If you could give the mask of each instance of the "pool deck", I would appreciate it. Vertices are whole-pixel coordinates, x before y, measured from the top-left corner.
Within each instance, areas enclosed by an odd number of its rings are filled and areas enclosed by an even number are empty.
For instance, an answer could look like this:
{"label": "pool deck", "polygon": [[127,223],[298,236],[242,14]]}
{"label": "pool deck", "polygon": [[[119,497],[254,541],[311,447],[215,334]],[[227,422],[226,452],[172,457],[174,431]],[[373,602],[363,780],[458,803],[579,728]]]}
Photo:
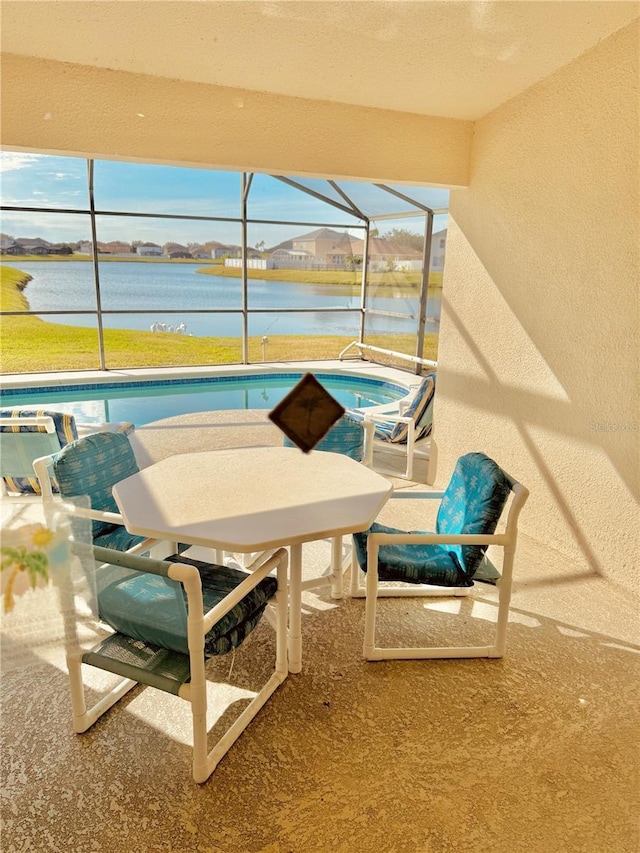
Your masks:
{"label": "pool deck", "polygon": [[[142,468],[174,454],[241,447],[280,446],[283,440],[282,432],[269,419],[267,410],[258,409],[207,411],[180,415],[137,426],[130,438],[138,464]],[[418,483],[427,483],[428,463],[427,458],[416,458],[414,465],[414,480],[410,481],[389,474],[395,488],[408,488]],[[399,474],[404,468],[405,462],[404,457],[391,454],[376,446],[374,450],[374,468],[381,467],[390,472],[397,470]]]}

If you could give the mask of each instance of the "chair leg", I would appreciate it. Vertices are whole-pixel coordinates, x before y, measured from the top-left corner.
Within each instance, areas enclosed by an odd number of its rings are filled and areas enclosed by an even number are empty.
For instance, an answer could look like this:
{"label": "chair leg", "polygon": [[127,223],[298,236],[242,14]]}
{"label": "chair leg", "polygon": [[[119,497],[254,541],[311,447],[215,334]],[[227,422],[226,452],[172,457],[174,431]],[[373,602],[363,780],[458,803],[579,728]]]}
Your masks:
{"label": "chair leg", "polygon": [[282,564],[277,567],[278,589],[276,596],[276,657],[274,673],[208,754],[206,713],[207,703],[205,681],[199,681],[205,677],[204,658],[196,664],[197,673],[195,686],[193,682],[193,668],[191,684],[184,685],[179,692],[180,696],[191,702],[193,719],[193,778],[196,783],[204,783],[231,747],[264,705],[268,699],[286,678],[288,674],[287,647],[288,600],[287,591],[287,567]]}
{"label": "chair leg", "polygon": [[352,544],[351,559],[350,584],[350,596],[354,598],[361,598],[365,597],[365,587],[360,584],[360,570],[355,551],[355,545]]}
{"label": "chair leg", "polygon": [[[458,647],[381,647],[376,645],[375,636],[377,598],[384,594],[380,592],[377,568],[379,548],[378,544],[369,539],[367,546],[367,563],[370,568],[366,578],[365,627],[363,649],[363,655],[366,660],[375,661],[386,659],[423,659],[498,658],[504,655],[511,588],[511,581],[514,545],[506,548],[503,566],[504,589],[500,583],[498,621],[493,645]],[[440,587],[434,594],[439,595],[467,595],[473,587],[448,589]],[[410,587],[394,591],[399,595],[411,596],[414,591]],[[429,594],[421,591],[422,595]]]}
{"label": "chair leg", "polygon": [[[375,652],[379,651],[375,648],[375,634],[376,612],[378,585],[378,575],[377,570],[367,572],[366,579],[365,620],[363,655],[366,660],[376,660],[380,659]],[[369,548],[368,565],[377,567],[377,547],[376,545],[375,563],[371,562],[371,548]]]}
{"label": "chair leg", "polygon": [[505,546],[503,559],[502,574],[498,588],[499,597],[498,602],[498,614],[495,638],[495,643],[489,655],[490,657],[499,658],[503,657],[506,649],[506,634],[508,623],[510,599],[511,599],[513,562],[515,549],[515,543]]}
{"label": "chair leg", "polygon": [[87,709],[85,699],[82,675],[82,662],[79,655],[72,654],[67,656],[67,664],[69,677],[74,731],[79,734],[87,731],[102,715],[114,705],[128,692],[139,683],[134,680],[124,678],[110,691],[105,695],[92,707]]}

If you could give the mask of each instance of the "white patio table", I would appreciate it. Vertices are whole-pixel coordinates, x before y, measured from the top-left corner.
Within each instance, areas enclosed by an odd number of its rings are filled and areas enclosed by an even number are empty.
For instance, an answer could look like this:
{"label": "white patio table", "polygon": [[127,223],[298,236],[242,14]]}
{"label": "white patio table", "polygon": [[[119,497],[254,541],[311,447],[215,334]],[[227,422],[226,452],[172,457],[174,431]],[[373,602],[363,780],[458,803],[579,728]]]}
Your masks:
{"label": "white patio table", "polygon": [[289,672],[300,672],[302,665],[301,615],[302,579],[302,543],[327,538],[333,539],[367,529],[394,490],[388,480],[344,455],[319,451],[304,454],[296,448],[278,447],[248,447],[173,455],[116,484],[113,493],[128,531],[141,535],[239,553],[251,553],[282,546],[290,547],[289,582]]}

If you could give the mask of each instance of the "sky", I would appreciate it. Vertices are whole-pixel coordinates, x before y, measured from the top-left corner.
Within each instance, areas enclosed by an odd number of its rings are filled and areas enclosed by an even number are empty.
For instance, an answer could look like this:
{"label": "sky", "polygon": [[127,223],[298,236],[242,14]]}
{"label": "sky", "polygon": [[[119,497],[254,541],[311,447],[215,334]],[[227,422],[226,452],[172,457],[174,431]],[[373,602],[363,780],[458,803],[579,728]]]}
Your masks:
{"label": "sky", "polygon": [[[103,160],[94,162],[94,200],[95,210],[240,218],[241,176],[238,172],[185,168]],[[2,151],[0,155],[0,194],[3,205],[78,210],[89,210],[87,163],[86,159]],[[362,221],[268,175],[255,174],[248,198],[248,218],[300,222],[301,226],[249,223],[248,244],[254,246],[264,241],[266,248],[326,224],[359,238],[363,237]],[[208,222],[97,215],[97,239],[101,242],[142,240],[162,244],[169,241],[185,244],[215,240],[221,243],[239,245],[241,241],[239,222]],[[91,239],[89,216],[85,213],[57,214],[53,213],[2,211],[1,231],[13,237],[41,237],[52,242],[73,242]],[[410,209],[409,205],[386,192],[366,183],[340,182],[354,201],[367,213],[399,213]],[[395,187],[432,207],[448,207],[448,191],[444,189]],[[403,228],[420,234],[424,228],[424,217],[382,220],[375,224],[381,235],[393,228]],[[324,182],[306,179],[306,185],[331,193],[336,200],[343,200]],[[434,232],[446,226],[446,215],[436,216]]]}

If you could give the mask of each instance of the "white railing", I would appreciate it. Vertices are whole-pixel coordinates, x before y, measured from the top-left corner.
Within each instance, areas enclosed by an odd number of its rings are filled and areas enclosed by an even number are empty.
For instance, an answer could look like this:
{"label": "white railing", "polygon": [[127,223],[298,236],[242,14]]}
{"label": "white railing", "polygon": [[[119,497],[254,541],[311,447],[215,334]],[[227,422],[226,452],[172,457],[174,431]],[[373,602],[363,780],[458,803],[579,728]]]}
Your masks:
{"label": "white railing", "polygon": [[345,355],[352,347],[356,347],[360,350],[375,352],[406,360],[410,362],[427,366],[437,367],[437,362],[435,361],[390,350],[363,343],[359,341],[353,341],[342,350],[338,357],[341,361]]}

